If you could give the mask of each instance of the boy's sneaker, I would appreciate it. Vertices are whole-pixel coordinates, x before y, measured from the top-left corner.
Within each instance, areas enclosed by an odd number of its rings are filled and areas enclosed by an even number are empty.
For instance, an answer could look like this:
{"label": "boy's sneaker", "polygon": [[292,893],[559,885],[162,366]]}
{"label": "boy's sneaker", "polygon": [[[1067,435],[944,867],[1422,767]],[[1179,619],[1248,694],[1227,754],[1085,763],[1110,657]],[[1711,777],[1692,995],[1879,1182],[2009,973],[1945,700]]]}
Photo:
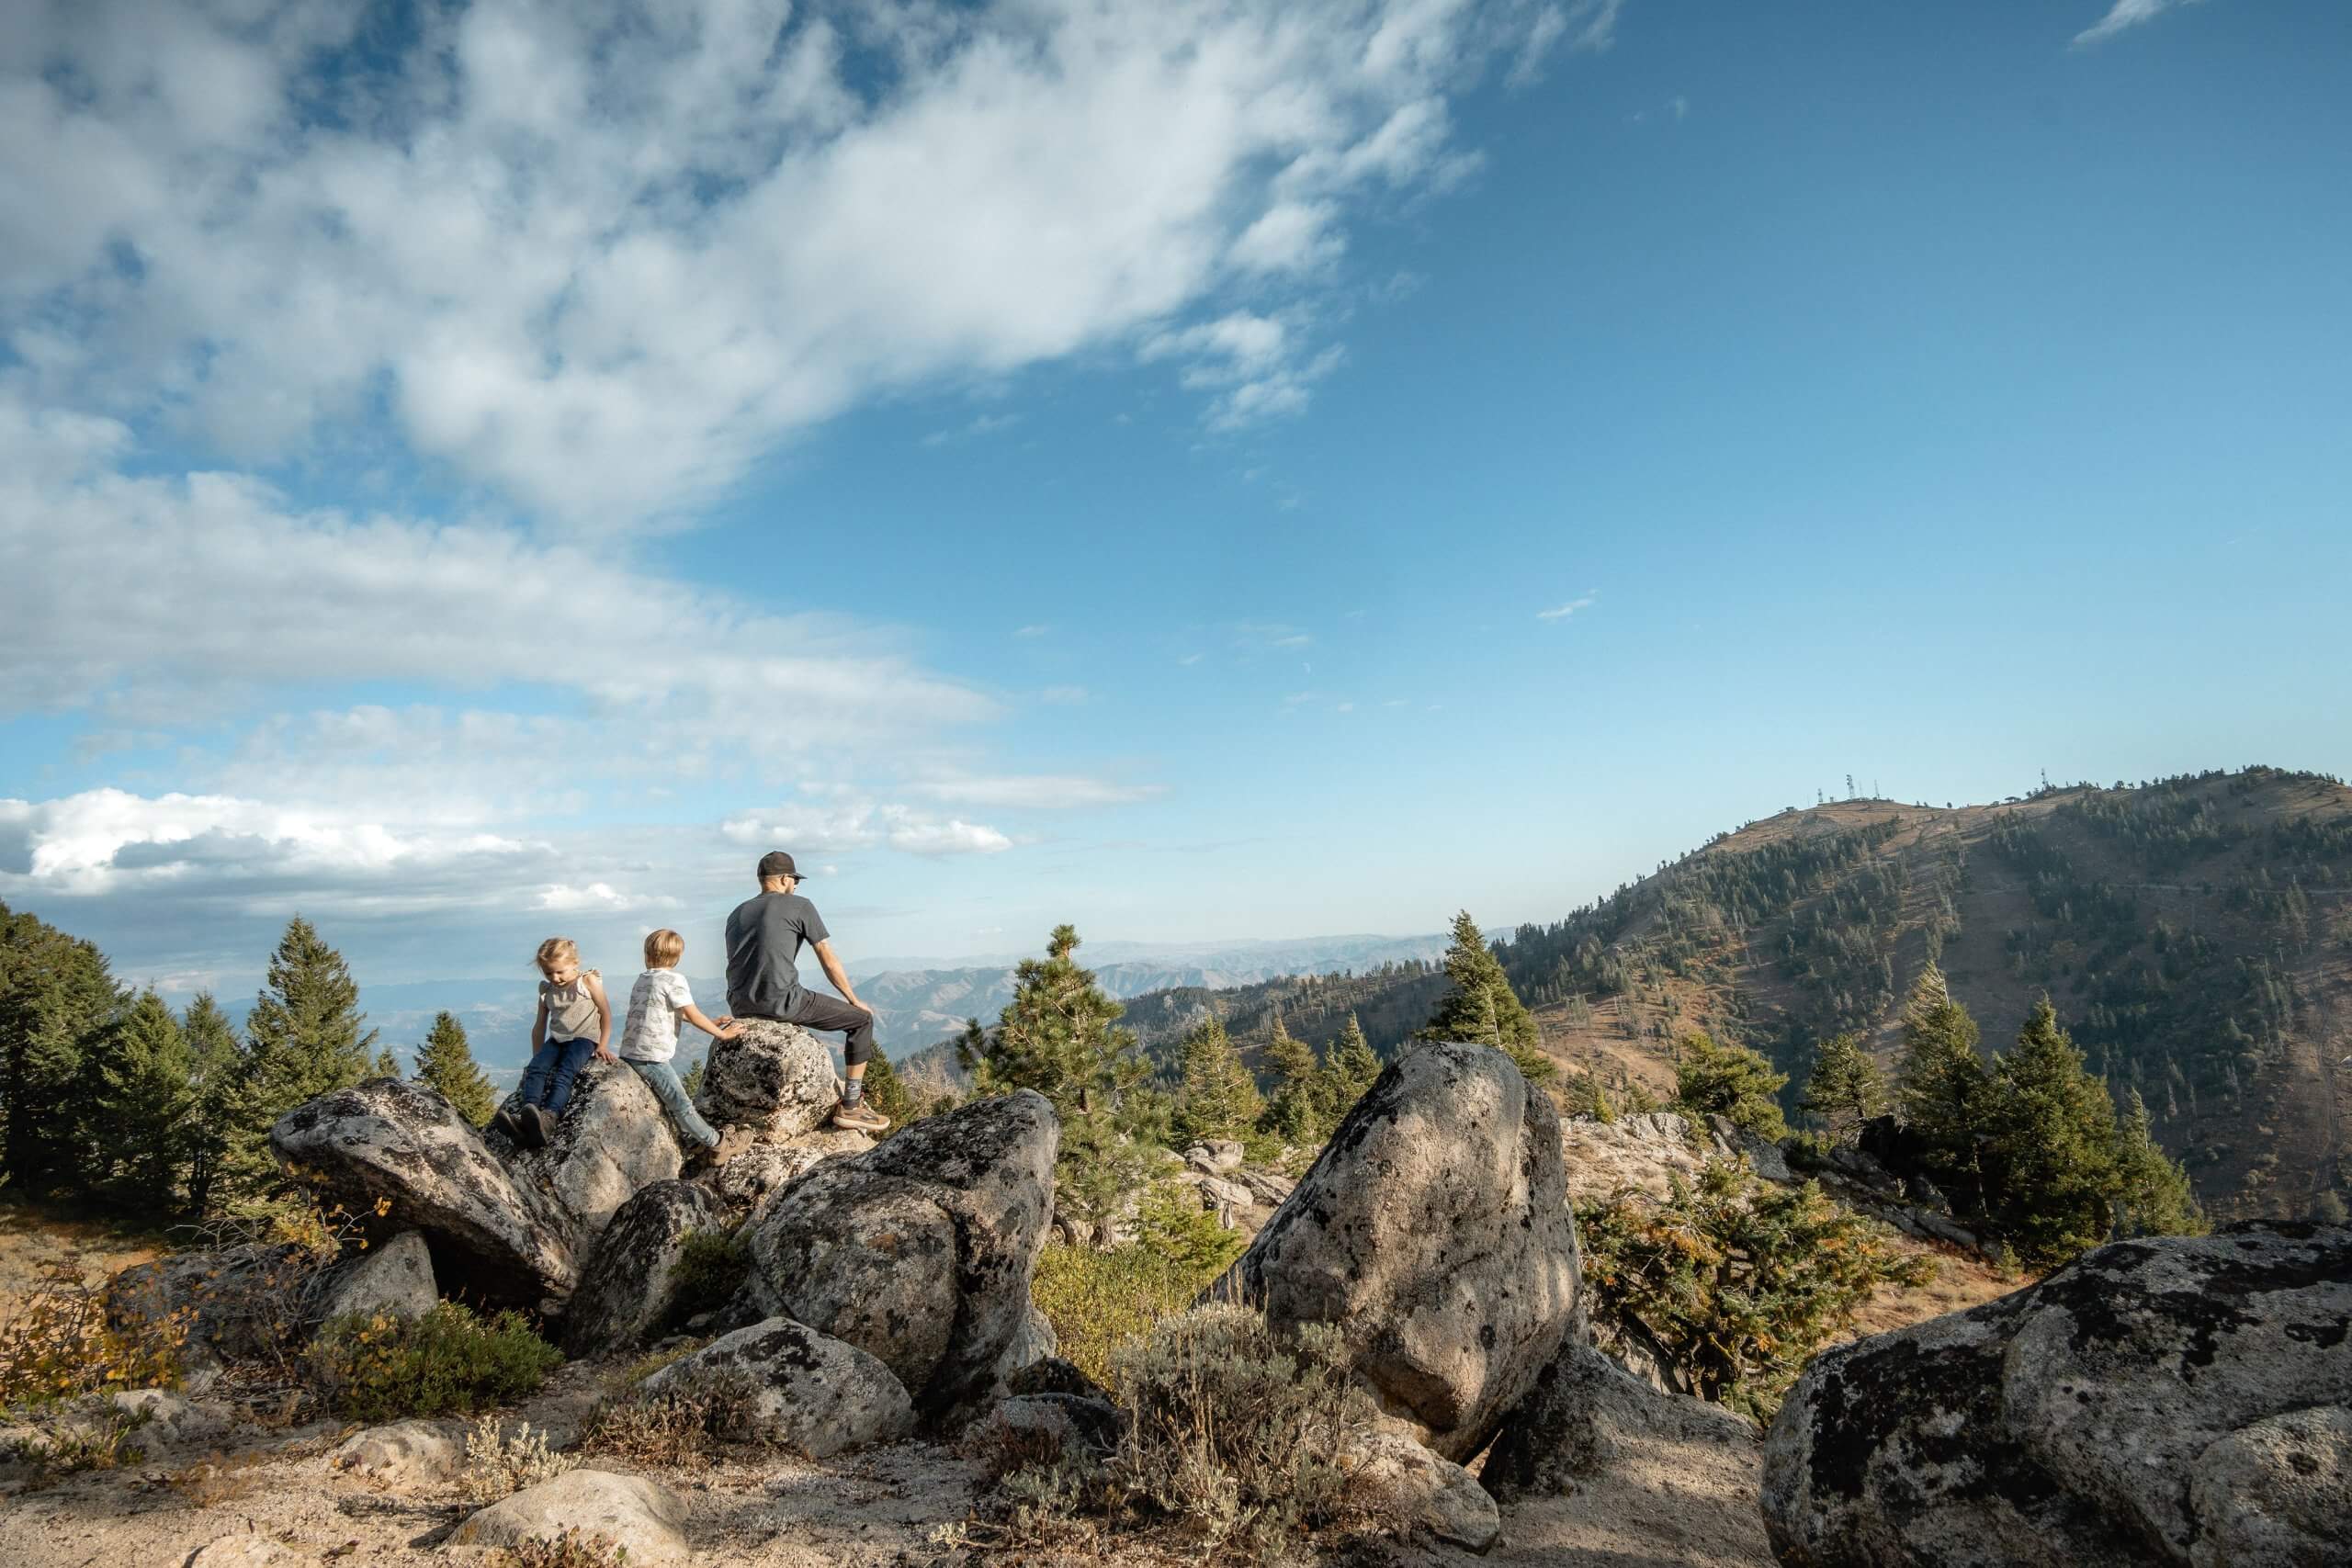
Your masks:
{"label": "boy's sneaker", "polygon": [[887,1130],[891,1124],[890,1120],[862,1101],[857,1104],[837,1103],[830,1120],[834,1126],[873,1134]]}

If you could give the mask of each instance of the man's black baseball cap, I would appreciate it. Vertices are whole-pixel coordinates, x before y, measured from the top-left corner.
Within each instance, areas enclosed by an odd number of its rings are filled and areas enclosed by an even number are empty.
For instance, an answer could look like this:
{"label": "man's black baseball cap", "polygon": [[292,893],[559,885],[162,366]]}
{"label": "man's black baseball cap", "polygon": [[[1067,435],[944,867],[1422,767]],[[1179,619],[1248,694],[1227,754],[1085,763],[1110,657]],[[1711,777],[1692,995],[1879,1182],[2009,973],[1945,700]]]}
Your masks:
{"label": "man's black baseball cap", "polygon": [[797,872],[792,855],[777,850],[767,853],[758,862],[757,875],[762,881],[771,877],[787,877],[801,878],[802,874]]}

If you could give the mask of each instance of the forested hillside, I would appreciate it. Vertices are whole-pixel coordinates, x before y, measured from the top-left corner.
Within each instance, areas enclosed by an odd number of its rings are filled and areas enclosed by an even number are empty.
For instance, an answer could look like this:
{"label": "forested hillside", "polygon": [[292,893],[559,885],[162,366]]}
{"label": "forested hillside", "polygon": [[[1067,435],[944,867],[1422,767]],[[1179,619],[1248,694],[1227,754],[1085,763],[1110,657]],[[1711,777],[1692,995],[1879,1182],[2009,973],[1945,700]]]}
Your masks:
{"label": "forested hillside", "polygon": [[[1763,1049],[1802,1085],[1819,1041],[1857,1030],[1892,1066],[1901,995],[1931,957],[1983,1026],[1988,1047],[2004,1050],[2043,993],[2115,1093],[2141,1092],[2165,1148],[2185,1160],[2215,1215],[2330,1213],[2352,1192],[2352,790],[2320,776],[2258,767],[2127,785],[2054,787],[1995,805],[1954,807],[1858,799],[1784,811],[1731,832],[1553,925],[1523,926],[1496,948],[1514,987],[1535,1008],[1549,1054],[1607,1082],[1670,1090],[1676,1040],[1694,1029]],[[1283,979],[1227,990],[1170,989],[1131,998],[1127,1019],[1163,1066],[1190,1024],[1215,1013],[1255,1061],[1278,1010],[1290,1032],[1323,1047],[1355,1011],[1374,1048],[1387,1055],[1430,1017],[1446,987],[1434,965],[1396,964],[1361,974]]]}

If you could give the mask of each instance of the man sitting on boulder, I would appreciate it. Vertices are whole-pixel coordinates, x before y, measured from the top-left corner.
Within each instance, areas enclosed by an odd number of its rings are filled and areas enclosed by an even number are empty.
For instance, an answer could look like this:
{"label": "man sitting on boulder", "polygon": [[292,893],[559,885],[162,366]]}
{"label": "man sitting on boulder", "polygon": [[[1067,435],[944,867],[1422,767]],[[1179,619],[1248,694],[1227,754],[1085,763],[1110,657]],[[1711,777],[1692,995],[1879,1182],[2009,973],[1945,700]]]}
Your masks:
{"label": "man sitting on boulder", "polygon": [[[831,1120],[834,1125],[873,1134],[888,1129],[890,1121],[863,1102],[864,1076],[875,1051],[873,1014],[861,1004],[831,944],[829,931],[810,901],[794,892],[799,876],[791,854],[771,851],[757,863],[760,894],[734,908],[726,923],[728,1003],[734,1018],[765,1018],[822,1031],[845,1032],[846,1081]],[[828,979],[843,999],[837,1002],[802,986],[796,959],[803,943],[812,945]]]}

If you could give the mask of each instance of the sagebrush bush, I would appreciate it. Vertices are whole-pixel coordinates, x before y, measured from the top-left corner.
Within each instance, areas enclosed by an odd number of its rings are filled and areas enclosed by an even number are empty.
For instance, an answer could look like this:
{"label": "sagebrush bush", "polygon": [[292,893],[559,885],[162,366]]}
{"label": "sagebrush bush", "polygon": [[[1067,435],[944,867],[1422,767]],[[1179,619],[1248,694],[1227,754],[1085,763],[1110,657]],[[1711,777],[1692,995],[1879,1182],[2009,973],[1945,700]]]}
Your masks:
{"label": "sagebrush bush", "polygon": [[0,1321],[0,1409],[36,1408],[86,1393],[179,1385],[181,1352],[188,1335],[192,1313],[183,1309],[158,1321],[141,1321],[119,1328],[108,1325],[102,1291],[83,1278],[75,1262],[48,1265],[36,1290],[13,1303]]}
{"label": "sagebrush bush", "polygon": [[133,1434],[148,1423],[149,1416],[108,1406],[42,1424],[30,1435],[9,1443],[4,1450],[8,1458],[34,1471],[36,1484],[44,1484],[56,1476],[94,1470],[104,1471],[141,1462],[146,1458],[144,1447],[130,1440]]}
{"label": "sagebrush bush", "polygon": [[736,1233],[716,1228],[693,1231],[684,1238],[680,1258],[672,1274],[673,1298],[668,1320],[680,1324],[699,1314],[722,1308],[740,1292],[752,1264],[747,1246]]}
{"label": "sagebrush bush", "polygon": [[1332,1325],[1309,1325],[1277,1337],[1259,1313],[1230,1306],[1208,1306],[1170,1319],[1114,1358],[1115,1382],[1131,1424],[1115,1464],[1117,1480],[1129,1495],[1184,1524],[1213,1550],[1260,1559],[1279,1556],[1296,1535],[1359,1520],[1351,1506],[1341,1458],[1351,1434],[1373,1416],[1368,1402],[1348,1375],[1342,1330]]}
{"label": "sagebrush bush", "polygon": [[534,1538],[501,1551],[494,1559],[501,1568],[628,1568],[628,1553],[606,1536],[591,1534],[574,1526],[553,1537]]}
{"label": "sagebrush bush", "polygon": [[309,1365],[328,1404],[349,1419],[376,1421],[450,1412],[469,1413],[479,1404],[509,1404],[537,1390],[563,1356],[532,1331],[521,1314],[508,1310],[486,1321],[458,1303],[444,1302],[413,1319],[385,1314],[340,1317],[323,1326],[309,1351]]}
{"label": "sagebrush bush", "polygon": [[1031,1298],[1055,1328],[1061,1355],[1107,1387],[1114,1382],[1114,1356],[1120,1348],[1141,1340],[1160,1321],[1185,1309],[1224,1269],[1160,1254],[1140,1242],[1109,1249],[1050,1245],[1041,1250],[1033,1280]]}
{"label": "sagebrush bush", "polygon": [[470,1500],[484,1506],[553,1478],[575,1467],[576,1461],[569,1455],[549,1450],[547,1433],[523,1422],[513,1435],[506,1435],[495,1416],[478,1416],[467,1433],[462,1488]]}
{"label": "sagebrush bush", "polygon": [[610,1454],[642,1465],[678,1468],[703,1462],[714,1453],[716,1444],[745,1430],[756,1392],[749,1376],[739,1370],[699,1371],[659,1391],[637,1389],[600,1403],[583,1427],[579,1446],[584,1451]]}

